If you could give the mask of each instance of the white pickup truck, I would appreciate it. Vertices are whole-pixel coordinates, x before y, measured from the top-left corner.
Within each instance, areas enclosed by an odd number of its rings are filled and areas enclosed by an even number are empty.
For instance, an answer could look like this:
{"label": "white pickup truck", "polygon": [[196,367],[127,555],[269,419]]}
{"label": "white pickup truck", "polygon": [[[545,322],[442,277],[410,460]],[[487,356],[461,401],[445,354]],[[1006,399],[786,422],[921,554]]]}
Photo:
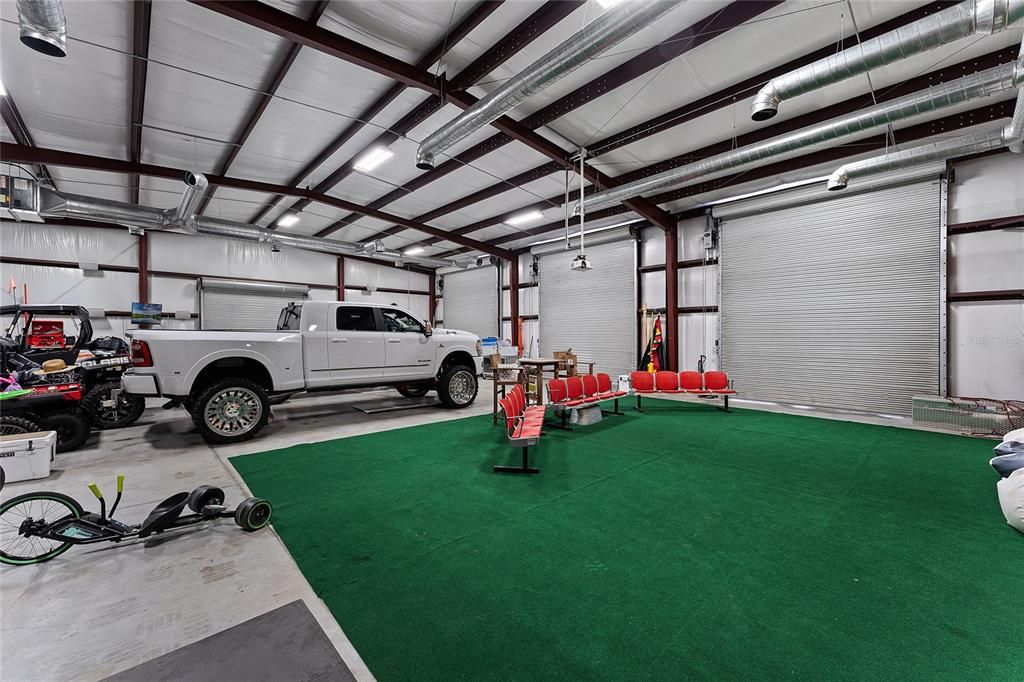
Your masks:
{"label": "white pickup truck", "polygon": [[430,327],[402,308],[376,304],[316,301],[288,304],[281,312],[276,331],[144,330],[130,331],[132,366],[122,377],[122,390],[133,395],[170,397],[167,407],[184,405],[207,442],[229,443],[252,439],[268,421],[271,404],[303,391],[322,391],[361,387],[394,386],[406,397],[420,397],[435,389],[442,404],[452,408],[466,407],[475,400],[482,368],[481,339],[472,333]]}

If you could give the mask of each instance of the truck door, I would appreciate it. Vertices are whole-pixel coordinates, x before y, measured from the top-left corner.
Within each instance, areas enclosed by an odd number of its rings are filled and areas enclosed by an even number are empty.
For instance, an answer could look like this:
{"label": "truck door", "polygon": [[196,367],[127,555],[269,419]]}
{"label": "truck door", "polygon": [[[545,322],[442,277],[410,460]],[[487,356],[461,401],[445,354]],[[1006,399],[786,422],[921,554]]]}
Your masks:
{"label": "truck door", "polygon": [[423,323],[405,311],[395,308],[381,308],[385,332],[386,346],[384,375],[389,378],[400,378],[415,379],[432,377],[434,370],[433,365],[436,352],[436,343],[425,332]]}
{"label": "truck door", "polygon": [[374,308],[369,306],[347,306],[341,303],[336,310],[335,319],[329,321],[334,326],[328,342],[331,378],[337,381],[370,381],[381,378],[384,372],[385,358],[384,334],[379,330]]}

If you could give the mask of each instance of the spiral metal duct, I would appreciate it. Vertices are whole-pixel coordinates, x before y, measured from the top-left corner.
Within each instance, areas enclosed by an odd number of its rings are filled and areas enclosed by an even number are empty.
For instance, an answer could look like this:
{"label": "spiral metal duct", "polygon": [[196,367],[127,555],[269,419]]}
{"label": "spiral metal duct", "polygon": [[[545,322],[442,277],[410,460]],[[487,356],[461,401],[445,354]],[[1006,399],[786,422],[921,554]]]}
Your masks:
{"label": "spiral metal duct", "polygon": [[645,27],[680,4],[682,0],[622,0],[592,22],[452,120],[426,137],[419,146],[416,156],[416,167],[425,170],[433,168],[436,155],[516,107],[523,101],[567,75],[591,59]]}
{"label": "spiral metal duct", "polygon": [[63,57],[67,56],[66,29],[66,21],[61,0],[17,0],[20,40],[25,45],[48,56]]}
{"label": "spiral metal duct", "polygon": [[992,34],[1024,21],[1024,0],[966,0],[954,6],[825,58],[819,60],[771,80],[757,93],[752,106],[752,119],[758,121],[769,119],[777,114],[779,104],[783,101],[935,48],[973,34]]}
{"label": "spiral metal duct", "polygon": [[[207,217],[200,217],[189,214],[190,229],[193,233],[340,255],[357,255],[397,263],[416,263],[432,267],[454,266],[454,261],[423,256],[407,256],[397,251],[384,249],[382,244],[374,244],[368,249],[365,245],[337,240],[288,234],[250,224]],[[183,227],[178,218],[179,208],[163,209],[120,202],[99,198],[57,192],[49,188],[39,186],[39,217],[56,219],[71,218],[155,230],[169,230]],[[187,188],[185,195],[191,196]]]}
{"label": "spiral metal duct", "polygon": [[829,178],[827,184],[828,190],[833,191],[845,189],[852,178],[861,177],[889,171],[904,169],[957,156],[994,150],[1007,146],[1011,141],[1007,134],[1008,126],[1000,126],[995,129],[932,143],[844,165],[837,169]]}
{"label": "spiral metal duct", "polygon": [[[813,145],[838,142],[844,139],[891,123],[1011,89],[1024,82],[1024,64],[1020,60],[966,76],[823,123],[710,157],[703,160],[593,194],[583,199],[582,207],[587,212],[628,199],[696,180],[704,180],[720,174],[801,150]],[[581,205],[577,203],[574,212],[579,213]]]}

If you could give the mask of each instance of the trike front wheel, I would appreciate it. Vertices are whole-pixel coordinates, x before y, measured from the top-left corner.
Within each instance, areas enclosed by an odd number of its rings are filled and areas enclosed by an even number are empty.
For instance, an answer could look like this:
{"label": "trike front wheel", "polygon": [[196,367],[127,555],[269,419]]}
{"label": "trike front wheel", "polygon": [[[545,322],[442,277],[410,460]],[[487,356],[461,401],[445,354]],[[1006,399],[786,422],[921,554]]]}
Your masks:
{"label": "trike front wheel", "polygon": [[33,531],[67,518],[79,518],[86,512],[74,498],[56,492],[35,492],[14,497],[0,505],[0,563],[15,565],[39,563],[54,558],[71,547],[71,543],[33,535]]}

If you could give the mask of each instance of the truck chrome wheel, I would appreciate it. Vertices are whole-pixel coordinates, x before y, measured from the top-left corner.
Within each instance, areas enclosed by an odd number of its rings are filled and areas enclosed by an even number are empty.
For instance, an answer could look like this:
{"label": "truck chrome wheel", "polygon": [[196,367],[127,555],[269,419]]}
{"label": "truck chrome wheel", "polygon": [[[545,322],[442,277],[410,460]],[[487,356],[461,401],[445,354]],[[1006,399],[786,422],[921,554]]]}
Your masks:
{"label": "truck chrome wheel", "polygon": [[260,423],[263,411],[262,403],[256,393],[248,389],[239,387],[232,387],[219,392],[207,402],[204,412],[204,418],[209,428],[215,433],[225,436],[235,436],[246,433]]}
{"label": "truck chrome wheel", "polygon": [[475,376],[468,370],[463,369],[455,373],[451,378],[449,385],[449,393],[453,401],[459,405],[465,405],[470,403],[475,396],[476,390]]}

